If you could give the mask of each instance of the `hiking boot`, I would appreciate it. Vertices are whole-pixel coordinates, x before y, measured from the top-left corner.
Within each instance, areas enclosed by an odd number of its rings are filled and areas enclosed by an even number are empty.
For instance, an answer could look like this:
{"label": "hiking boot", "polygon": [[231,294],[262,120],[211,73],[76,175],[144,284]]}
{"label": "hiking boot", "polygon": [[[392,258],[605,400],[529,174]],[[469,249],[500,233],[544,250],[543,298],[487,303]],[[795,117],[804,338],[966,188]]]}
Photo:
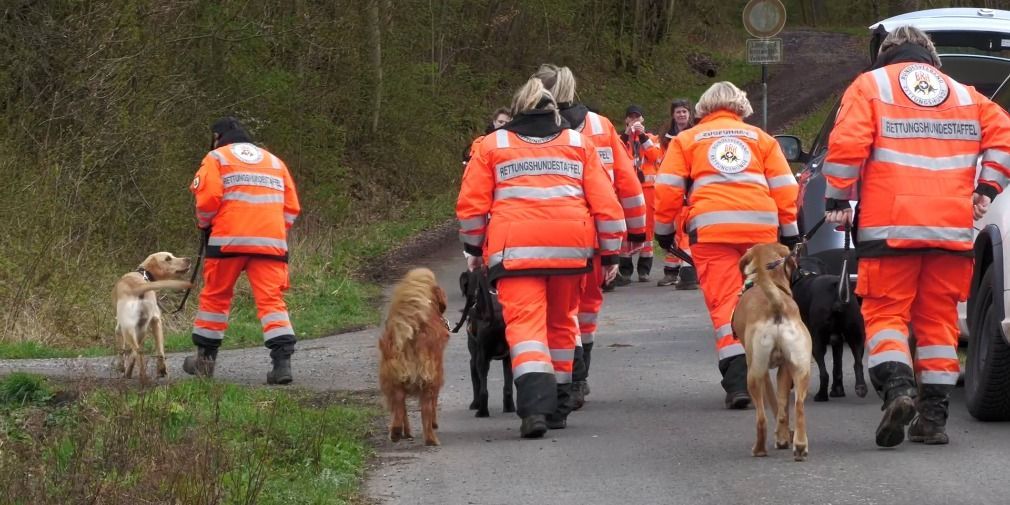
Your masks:
{"label": "hiking boot", "polygon": [[648,282],[653,262],[653,257],[647,257],[639,256],[636,267],[638,274],[638,282]]}
{"label": "hiking boot", "polygon": [[676,290],[694,290],[698,289],[698,280],[695,268],[690,266],[683,266],[680,270],[675,287]]}
{"label": "hiking boot", "polygon": [[579,410],[584,406],[585,402],[584,386],[587,388],[587,382],[583,381],[576,381],[572,383],[571,399],[573,406],[573,410]]}
{"label": "hiking boot", "polygon": [[909,427],[907,433],[909,441],[931,445],[944,445],[949,443],[949,439],[945,431],[945,426],[948,415],[950,385],[924,384],[920,386],[916,404],[917,415]]}
{"label": "hiking boot", "polygon": [[625,257],[621,256],[623,257],[619,257],[619,270],[618,268],[619,277],[622,277],[630,279],[634,273],[635,268],[634,267],[633,259],[630,257]]}
{"label": "hiking boot", "polygon": [[559,414],[554,414],[546,416],[546,425],[548,429],[556,430],[561,429],[565,429],[567,425],[567,416],[563,416]]}
{"label": "hiking boot", "polygon": [[521,437],[529,439],[542,438],[547,431],[548,428],[545,416],[543,415],[533,415],[522,418],[520,431]]}
{"label": "hiking boot", "polygon": [[197,346],[195,355],[187,356],[184,360],[182,367],[185,373],[199,377],[213,377],[217,352],[216,348]]}
{"label": "hiking boot", "polygon": [[273,368],[267,375],[267,384],[274,385],[283,385],[290,384],[293,380],[290,362],[290,357],[293,352],[293,345],[287,346],[287,345],[270,350]]}
{"label": "hiking boot", "polygon": [[657,286],[665,287],[666,286],[672,286],[676,284],[678,279],[678,275],[679,269],[675,270],[668,269],[664,269],[664,277],[657,282]]}
{"label": "hiking boot", "polygon": [[916,413],[913,399],[909,396],[904,394],[897,394],[882,408],[884,414],[876,430],[876,444],[881,447],[894,447],[902,443],[905,437],[905,428],[912,420]]}
{"label": "hiking boot", "polygon": [[626,286],[632,283],[630,276],[625,276],[621,274],[618,274],[612,284],[615,286]]}
{"label": "hiking boot", "polygon": [[727,392],[725,399],[725,405],[727,409],[736,410],[743,410],[749,408],[751,403],[751,399],[747,391],[736,391],[734,392]]}
{"label": "hiking boot", "polygon": [[909,425],[907,434],[909,441],[929,445],[945,445],[949,443],[949,439],[945,431],[945,425],[934,423],[920,416],[916,416]]}

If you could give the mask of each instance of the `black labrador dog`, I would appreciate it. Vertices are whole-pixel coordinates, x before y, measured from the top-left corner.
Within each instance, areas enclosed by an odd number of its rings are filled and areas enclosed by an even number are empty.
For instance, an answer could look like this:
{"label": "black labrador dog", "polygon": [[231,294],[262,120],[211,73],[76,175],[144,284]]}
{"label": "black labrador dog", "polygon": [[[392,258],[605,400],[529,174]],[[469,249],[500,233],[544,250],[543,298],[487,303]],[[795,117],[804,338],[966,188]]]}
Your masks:
{"label": "black labrador dog", "polygon": [[504,376],[503,399],[503,412],[515,412],[513,393],[513,377],[509,347],[505,337],[505,327],[501,306],[495,293],[491,290],[486,275],[479,270],[471,272],[463,272],[459,280],[461,289],[467,300],[464,317],[466,319],[468,348],[470,355],[470,370],[473,389],[473,400],[469,406],[470,410],[477,410],[475,417],[489,417],[488,407],[489,395],[487,385],[487,380],[492,360],[501,360]]}
{"label": "black labrador dog", "polygon": [[[812,336],[812,353],[819,369],[819,389],[814,398],[818,402],[828,401],[829,397],[845,397],[845,392],[842,379],[842,362],[843,344],[848,344],[853,356],[856,381],[855,391],[858,397],[864,397],[868,391],[864,376],[863,358],[865,343],[865,328],[858,299],[853,293],[846,304],[839,296],[839,275],[825,274],[826,266],[820,259],[812,257],[800,257],[792,278],[792,294],[799,307],[802,319]],[[830,395],[828,391],[828,374],[825,363],[825,355],[829,344],[832,348],[833,368]]]}

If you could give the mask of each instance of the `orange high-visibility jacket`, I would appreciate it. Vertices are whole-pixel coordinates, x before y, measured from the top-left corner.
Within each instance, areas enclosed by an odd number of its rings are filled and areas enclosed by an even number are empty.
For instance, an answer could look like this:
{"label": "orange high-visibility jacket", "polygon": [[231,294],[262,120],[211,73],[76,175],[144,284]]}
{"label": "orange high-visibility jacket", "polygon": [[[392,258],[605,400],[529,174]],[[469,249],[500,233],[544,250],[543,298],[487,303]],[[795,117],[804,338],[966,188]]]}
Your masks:
{"label": "orange high-visibility jacket", "polygon": [[765,243],[777,241],[780,229],[783,237],[798,235],[797,218],[797,182],[776,140],[759,128],[746,124],[735,113],[721,110],[707,115],[698,125],[682,132],[669,144],[656,183],[655,232],[657,236],[675,234],[675,220],[683,205],[686,191],[688,210],[685,226],[692,243]]}
{"label": "orange high-visibility jacket", "polygon": [[624,212],[627,228],[628,241],[638,243],[645,242],[646,206],[641,183],[638,179],[631,159],[624,148],[620,137],[610,120],[589,110],[581,124],[571,126],[590,139],[595,146],[598,155],[611,180]]}
{"label": "orange high-visibility jacket", "polygon": [[654,135],[646,133],[647,141],[639,144],[638,155],[639,160],[635,160],[634,148],[634,144],[637,139],[628,139],[625,143],[626,152],[632,159],[633,168],[637,165],[643,176],[641,182],[643,188],[654,187],[656,178],[658,173],[659,164],[663,156],[663,151],[660,145],[658,138]]}
{"label": "orange high-visibility jacket", "polygon": [[225,255],[260,255],[286,257],[288,249],[286,238],[287,231],[300,213],[300,207],[294,183],[285,164],[276,156],[264,149],[249,143],[234,143],[214,149],[205,156],[190,188],[196,199],[196,211],[199,228],[212,228],[208,244],[208,256]]}
{"label": "orange high-visibility jacket", "polygon": [[492,278],[508,275],[536,275],[586,272],[597,246],[605,259],[614,264],[626,229],[620,204],[593,146],[584,136],[573,130],[565,130],[545,139],[523,137],[502,128],[486,136],[465,170],[456,210],[465,250],[471,254],[484,254]]}
{"label": "orange high-visibility jacket", "polygon": [[967,252],[973,247],[972,197],[978,156],[982,154],[982,169],[978,176],[979,192],[994,198],[1010,181],[1010,121],[1001,108],[971,88],[959,83],[926,63],[895,63],[863,74],[844,93],[834,129],[829,140],[829,151],[823,169],[827,182],[826,197],[835,200],[859,200],[856,237],[861,255],[872,256],[916,249],[934,249]]}

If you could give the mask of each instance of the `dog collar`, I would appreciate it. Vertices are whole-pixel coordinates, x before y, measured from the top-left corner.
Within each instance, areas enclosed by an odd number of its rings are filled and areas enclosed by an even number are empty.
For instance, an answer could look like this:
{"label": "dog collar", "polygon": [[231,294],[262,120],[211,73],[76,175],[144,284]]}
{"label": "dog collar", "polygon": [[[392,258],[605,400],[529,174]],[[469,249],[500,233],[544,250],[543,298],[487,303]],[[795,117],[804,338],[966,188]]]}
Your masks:
{"label": "dog collar", "polygon": [[142,267],[138,267],[136,271],[137,272],[141,274],[145,281],[149,282],[153,282],[155,280],[153,276],[151,275],[149,271],[148,271]]}
{"label": "dog collar", "polygon": [[769,263],[765,266],[766,270],[774,270],[774,269],[779,267],[780,266],[785,262],[785,258],[779,258],[779,259]]}

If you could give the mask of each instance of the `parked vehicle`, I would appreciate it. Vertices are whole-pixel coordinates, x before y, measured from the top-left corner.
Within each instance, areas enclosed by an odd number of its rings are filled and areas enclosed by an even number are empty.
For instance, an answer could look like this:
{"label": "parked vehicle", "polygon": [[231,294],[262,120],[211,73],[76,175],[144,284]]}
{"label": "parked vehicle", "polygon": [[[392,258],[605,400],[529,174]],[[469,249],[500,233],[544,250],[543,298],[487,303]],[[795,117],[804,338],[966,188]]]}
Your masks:
{"label": "parked vehicle", "polygon": [[[1005,263],[1010,257],[1010,191],[996,199],[985,217],[975,223],[975,266],[968,303],[960,307],[963,338],[968,350],[964,371],[966,401],[970,414],[981,420],[1010,420],[1010,310],[1010,270]],[[981,93],[989,96],[1006,110],[1010,110],[1010,11],[967,8],[951,8],[913,12],[886,19],[869,27],[872,33],[869,51],[872,60],[887,33],[901,25],[911,25],[928,32],[937,48],[944,72],[964,84],[973,86]],[[806,164],[799,176],[799,227],[805,232],[823,217],[826,180],[821,171],[838,107],[837,102],[826,119],[809,152],[804,152],[799,139],[788,135],[777,136],[788,160]],[[843,255],[843,232],[826,228],[816,233],[808,243],[808,254],[821,258],[833,273],[840,273]],[[848,268],[852,281],[859,274],[855,265],[850,261]]]}

